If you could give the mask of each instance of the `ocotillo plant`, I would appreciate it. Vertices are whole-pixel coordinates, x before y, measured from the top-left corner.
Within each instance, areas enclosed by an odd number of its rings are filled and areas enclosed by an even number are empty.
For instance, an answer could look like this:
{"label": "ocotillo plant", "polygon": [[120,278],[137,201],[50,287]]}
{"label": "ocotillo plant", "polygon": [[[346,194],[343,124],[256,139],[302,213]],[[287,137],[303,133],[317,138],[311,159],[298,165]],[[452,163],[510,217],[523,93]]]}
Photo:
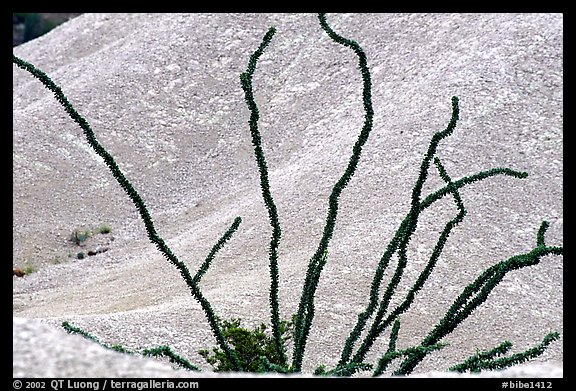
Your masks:
{"label": "ocotillo plant", "polygon": [[[510,271],[538,264],[543,255],[563,255],[563,247],[547,246],[544,238],[549,223],[541,222],[532,251],[515,255],[488,268],[463,290],[438,322],[417,345],[401,348],[397,346],[402,314],[408,310],[432,273],[450,235],[468,214],[459,190],[467,185],[499,175],[520,179],[527,177],[527,173],[507,168],[494,168],[453,180],[437,155],[438,144],[454,133],[459,117],[459,99],[453,96],[451,116],[447,128],[434,134],[422,159],[416,181],[413,186],[410,207],[388,244],[375,269],[365,307],[344,343],[337,365],[332,370],[320,365],[315,372],[319,375],[350,376],[359,371],[372,370],[374,376],[383,374],[394,360],[402,359],[393,374],[409,375],[425,356],[447,345],[444,339],[485,302],[493,290]],[[253,332],[240,327],[240,321],[221,321],[200,289],[201,278],[208,270],[217,253],[239,228],[242,219],[238,216],[214,246],[194,276],[157,233],[152,218],[141,197],[117,165],[114,159],[98,141],[90,125],[75,109],[58,86],[43,72],[31,64],[13,55],[13,62],[37,78],[50,90],[69,115],[82,129],[89,145],[102,157],[114,177],[134,204],[144,223],[149,239],[171,264],[175,266],[204,312],[218,345],[214,357],[208,357],[209,351],[203,351],[203,356],[212,363],[220,359],[220,367],[236,371],[273,371],[285,373],[301,371],[310,331],[315,317],[315,296],[323,270],[329,259],[329,247],[337,219],[340,197],[354,175],[373,126],[372,83],[366,54],[357,42],[339,35],[330,27],[324,14],[318,14],[320,27],[332,41],[353,51],[357,57],[363,83],[364,122],[353,148],[345,171],[334,185],[328,200],[327,216],[322,236],[308,264],[297,311],[293,317],[293,351],[290,359],[286,347],[287,322],[280,320],[278,272],[279,268],[278,249],[282,233],[269,182],[268,168],[258,127],[259,111],[254,98],[252,81],[259,59],[273,39],[276,29],[272,27],[265,34],[260,45],[249,58],[246,70],[239,77],[250,114],[248,123],[264,201],[272,231],[269,247],[269,271],[270,281],[269,298],[272,339],[265,338],[263,326]],[[416,230],[421,213],[445,196],[451,196],[459,212],[444,225],[426,265],[404,297],[394,308],[390,306],[408,263],[408,246]],[[559,333],[549,333],[533,348],[505,357],[495,358],[509,352],[513,343],[506,341],[491,350],[476,353],[463,362],[446,369],[453,371],[479,371],[505,368],[541,355],[548,345],[559,338]],[[140,351],[144,355],[162,355],[179,365],[193,370],[197,368],[165,346]],[[365,362],[367,354],[390,327],[387,348],[374,364]],[[433,164],[445,186],[427,195],[422,193]],[[249,367],[237,340],[239,335],[250,340],[254,351],[262,352],[255,362],[251,357]],[[111,349],[132,353],[118,345],[108,345],[81,329],[64,322],[63,326],[67,331],[80,334]],[[390,280],[384,285],[384,275],[395,255],[397,261]]]}

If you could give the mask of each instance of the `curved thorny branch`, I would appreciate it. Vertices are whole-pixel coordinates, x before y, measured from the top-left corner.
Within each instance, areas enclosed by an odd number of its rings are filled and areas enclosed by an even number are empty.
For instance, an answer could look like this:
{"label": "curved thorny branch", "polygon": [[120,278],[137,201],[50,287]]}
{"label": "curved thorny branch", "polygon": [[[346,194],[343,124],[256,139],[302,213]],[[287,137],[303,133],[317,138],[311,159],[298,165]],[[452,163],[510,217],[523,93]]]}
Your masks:
{"label": "curved thorny branch", "polygon": [[279,276],[278,271],[278,248],[281,237],[281,229],[278,217],[277,208],[275,204],[270,190],[268,170],[264,152],[261,143],[261,137],[258,127],[259,113],[258,108],[253,95],[253,90],[252,79],[259,59],[275,34],[276,30],[272,26],[265,35],[260,46],[250,57],[247,69],[240,77],[241,84],[245,94],[245,100],[251,113],[249,123],[254,152],[260,174],[260,181],[263,199],[268,212],[270,223],[272,227],[272,235],[269,248],[269,269],[271,282],[269,295],[272,329],[277,353],[281,359],[283,365],[285,365],[287,360],[281,338],[278,293]]}
{"label": "curved thorny branch", "polygon": [[363,50],[357,42],[345,38],[334,32],[327,22],[324,14],[319,14],[318,18],[322,28],[332,40],[339,44],[349,48],[356,54],[363,81],[363,104],[365,113],[364,124],[356,142],[346,170],[334,186],[329,199],[328,214],[322,237],[315,253],[309,263],[295,321],[294,342],[294,351],[292,367],[295,372],[300,370],[307,340],[314,316],[314,298],[322,270],[327,261],[327,252],[329,243],[332,237],[337,217],[339,197],[354,174],[360,160],[362,149],[367,140],[372,129],[374,112],[372,107],[371,92],[371,79],[366,56]]}
{"label": "curved thorny branch", "polygon": [[[430,346],[437,343],[454,330],[462,322],[471,315],[474,310],[484,303],[494,288],[500,283],[507,273],[522,268],[537,265],[542,257],[549,255],[563,255],[563,247],[544,245],[544,235],[549,223],[543,220],[538,232],[536,241],[537,245],[530,252],[516,255],[489,268],[479,275],[474,282],[468,285],[456,299],[439,322],[421,342],[421,346]],[[411,373],[414,368],[424,358],[425,354],[415,353],[406,358],[395,373],[404,375]]]}
{"label": "curved thorny branch", "polygon": [[218,323],[218,319],[209,303],[202,294],[198,284],[202,275],[206,272],[215,253],[219,251],[236,230],[241,222],[241,218],[237,217],[229,229],[213,248],[208,257],[193,279],[186,264],[179,260],[162,238],[157,233],[152,218],[142,198],[129,181],[118,166],[114,159],[98,141],[89,123],[80,115],[69,101],[59,86],[55,84],[47,74],[38,69],[33,65],[13,55],[13,63],[32,74],[49,90],[54,93],[56,99],[64,108],[68,114],[82,129],[88,143],[104,161],[114,177],[135,205],[144,223],[150,241],[155,244],[157,248],[167,260],[175,266],[188,286],[193,296],[200,304],[209,322],[211,328],[219,345],[227,354],[231,362],[235,364],[237,371],[241,369],[237,358],[224,339]]}

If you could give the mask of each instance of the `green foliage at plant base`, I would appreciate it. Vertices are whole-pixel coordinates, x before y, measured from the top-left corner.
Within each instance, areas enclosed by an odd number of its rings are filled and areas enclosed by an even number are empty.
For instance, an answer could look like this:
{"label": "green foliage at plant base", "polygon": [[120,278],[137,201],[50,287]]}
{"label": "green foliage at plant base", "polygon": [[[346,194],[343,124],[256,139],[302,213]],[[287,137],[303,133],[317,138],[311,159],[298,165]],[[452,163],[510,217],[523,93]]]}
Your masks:
{"label": "green foliage at plant base", "polygon": [[[389,242],[374,271],[365,307],[357,316],[357,320],[343,344],[338,363],[332,369],[319,365],[315,374],[326,376],[350,376],[360,371],[372,370],[373,377],[383,374],[394,360],[400,360],[394,375],[408,375],[428,355],[449,345],[443,340],[484,303],[507,274],[539,263],[543,256],[563,254],[563,247],[546,245],[545,234],[549,226],[548,221],[542,221],[531,250],[511,256],[480,272],[476,278],[463,289],[441,318],[420,341],[411,346],[398,346],[402,315],[408,311],[433,271],[453,230],[461,223],[468,213],[459,190],[471,184],[497,176],[505,176],[514,179],[525,179],[529,174],[508,168],[494,168],[453,179],[438,154],[438,145],[454,133],[460,114],[458,97],[451,97],[452,112],[446,128],[434,134],[422,159],[412,190],[409,208]],[[300,372],[315,314],[315,295],[324,267],[329,261],[329,248],[338,215],[339,199],[356,171],[365,144],[373,127],[372,83],[366,54],[357,42],[339,35],[330,27],[324,14],[318,14],[319,26],[334,43],[348,48],[356,55],[362,79],[362,93],[364,121],[350,155],[347,167],[334,186],[327,202],[327,213],[324,230],[315,253],[310,257],[297,311],[291,324],[280,320],[281,310],[278,299],[278,251],[281,235],[278,213],[269,184],[268,168],[258,126],[259,110],[254,98],[252,79],[260,58],[273,39],[276,29],[272,27],[265,34],[260,45],[249,58],[246,70],[239,78],[250,115],[248,123],[263,197],[272,231],[269,246],[269,295],[271,336],[267,335],[265,323],[252,330],[241,327],[240,319],[221,321],[211,304],[202,293],[200,283],[218,253],[238,229],[242,220],[238,216],[215,244],[194,276],[157,233],[151,216],[141,196],[122,172],[111,155],[98,141],[90,125],[75,109],[58,86],[43,72],[31,64],[13,55],[13,63],[32,74],[50,90],[69,115],[82,129],[88,143],[104,161],[113,176],[133,203],[142,218],[149,240],[179,272],[195,300],[200,304],[218,346],[211,351],[204,349],[200,353],[217,371]],[[421,272],[400,300],[393,300],[410,259],[407,250],[422,213],[445,196],[453,201],[457,211],[445,224]],[[448,368],[457,371],[492,369],[502,369],[541,355],[548,346],[559,338],[559,333],[549,333],[539,345],[525,351],[499,358],[510,350],[512,344],[507,340],[492,350],[477,353],[462,363]],[[166,356],[176,363],[189,369],[196,368],[164,346],[144,351],[146,355]],[[427,179],[435,171],[444,184],[442,188],[428,194],[423,193]],[[383,337],[388,339],[387,347],[376,352],[379,358],[374,364],[365,362],[369,352],[383,345],[374,343]],[[81,330],[62,324],[70,332],[75,332],[99,343],[96,338]],[[293,346],[290,363],[286,342],[292,336]],[[384,284],[384,277],[389,267],[391,279]]]}
{"label": "green foliage at plant base", "polygon": [[70,237],[70,241],[77,245],[81,245],[83,243],[89,238],[92,236],[92,232],[88,230],[81,230],[75,229],[72,233]]}
{"label": "green foliage at plant base", "polygon": [[[283,365],[283,360],[282,356],[278,354],[274,338],[270,337],[266,332],[267,327],[264,323],[251,330],[241,326],[241,319],[223,320],[221,327],[222,333],[227,343],[231,346],[239,361],[243,371],[250,372],[268,372],[270,367],[275,365],[279,367]],[[217,348],[212,348],[212,354],[209,350],[203,349],[198,352],[218,372],[231,371],[235,368],[224,352]],[[284,321],[280,322],[280,332],[283,353],[286,349],[286,343],[291,337],[291,323]]]}
{"label": "green foliage at plant base", "polygon": [[103,224],[92,230],[88,229],[74,229],[70,236],[70,241],[77,245],[81,245],[82,244],[95,234],[108,234],[112,232],[112,227],[108,224]]}
{"label": "green foliage at plant base", "polygon": [[100,234],[108,234],[112,232],[112,228],[110,225],[106,224],[102,224],[102,225],[96,228],[96,232]]}
{"label": "green foliage at plant base", "polygon": [[37,268],[35,266],[31,265],[27,265],[22,268],[23,272],[27,275],[29,275],[37,271]]}

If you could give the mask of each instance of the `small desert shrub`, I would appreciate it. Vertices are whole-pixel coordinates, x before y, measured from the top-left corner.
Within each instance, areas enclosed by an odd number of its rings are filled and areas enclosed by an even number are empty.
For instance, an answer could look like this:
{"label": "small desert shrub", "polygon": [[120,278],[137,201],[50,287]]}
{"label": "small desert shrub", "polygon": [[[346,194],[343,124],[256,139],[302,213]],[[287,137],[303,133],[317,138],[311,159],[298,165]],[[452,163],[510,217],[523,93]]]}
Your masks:
{"label": "small desert shrub", "polygon": [[13,267],[13,275],[15,275],[18,277],[23,277],[27,275],[29,275],[37,271],[37,268],[31,265],[27,265],[21,268]]}
{"label": "small desert shrub", "polygon": [[103,234],[107,234],[112,232],[112,228],[110,225],[106,224],[102,224],[102,225],[95,229],[96,233]]}
{"label": "small desert shrub", "polygon": [[[279,366],[282,364],[281,357],[277,354],[273,337],[266,333],[267,326],[263,323],[251,330],[243,327],[241,327],[241,319],[232,319],[221,322],[221,330],[225,340],[231,346],[233,351],[236,355],[244,371],[249,372],[268,372],[271,365],[275,365]],[[213,366],[216,372],[234,371],[234,366],[227,355],[219,348],[216,347],[212,349],[212,354],[206,349],[200,350],[199,353],[209,364]],[[291,337],[291,331],[292,323],[284,321],[281,325],[282,344],[285,352],[286,348],[286,344]]]}
{"label": "small desert shrub", "polygon": [[108,234],[112,232],[112,227],[108,224],[103,224],[99,226],[92,230],[88,229],[76,229],[72,232],[70,237],[70,241],[77,245],[83,244],[84,242],[95,234]]}
{"label": "small desert shrub", "polygon": [[27,265],[22,268],[22,269],[26,275],[29,275],[37,271],[37,268],[35,266],[31,265]]}
{"label": "small desert shrub", "polygon": [[76,229],[71,233],[70,240],[70,241],[77,245],[79,245],[83,244],[86,240],[92,236],[92,232],[88,230],[82,230]]}

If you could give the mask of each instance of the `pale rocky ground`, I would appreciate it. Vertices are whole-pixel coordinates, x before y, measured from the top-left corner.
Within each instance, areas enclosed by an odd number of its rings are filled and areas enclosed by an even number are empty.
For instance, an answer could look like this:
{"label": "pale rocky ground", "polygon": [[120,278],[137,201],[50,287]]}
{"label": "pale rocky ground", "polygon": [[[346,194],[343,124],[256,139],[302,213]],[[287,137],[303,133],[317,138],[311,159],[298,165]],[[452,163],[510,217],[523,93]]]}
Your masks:
{"label": "pale rocky ground", "polygon": [[[91,342],[80,336],[69,334],[35,319],[13,318],[13,338],[15,353],[13,377],[92,377],[97,378],[106,377],[119,378],[142,377],[162,378],[211,377],[250,377],[256,375],[240,373],[216,373],[212,371],[192,372],[174,367],[168,363],[136,355],[127,355],[111,351]],[[470,377],[494,377],[517,378],[534,377],[559,378],[563,377],[563,367],[557,361],[538,364],[530,363],[517,366],[501,371],[490,371],[477,374],[459,374],[442,371],[433,371],[411,375],[413,377],[439,378]],[[256,377],[283,377],[286,375],[272,374],[261,374]],[[310,377],[310,374],[289,375],[289,377]]]}
{"label": "pale rocky ground", "polygon": [[[59,84],[145,200],[160,235],[193,272],[237,215],[244,219],[238,231],[217,257],[202,283],[203,291],[222,318],[241,317],[250,326],[269,321],[267,251],[270,232],[248,130],[248,113],[238,77],[269,26],[275,26],[278,32],[258,64],[253,83],[261,117],[260,126],[283,235],[280,247],[280,306],[283,319],[296,311],[306,267],[322,233],[330,190],[343,171],[363,121],[361,80],[355,54],[328,39],[313,14],[83,14],[37,39],[13,49],[15,54],[41,68]],[[450,117],[450,97],[459,96],[461,117],[454,135],[440,144],[438,154],[453,179],[498,166],[529,172],[527,180],[499,176],[465,187],[460,193],[469,213],[451,236],[433,274],[402,322],[398,347],[416,344],[441,317],[454,299],[482,270],[513,255],[532,250],[541,220],[550,221],[547,244],[563,245],[563,15],[554,14],[328,14],[328,22],[339,33],[360,43],[367,55],[373,81],[374,126],[355,176],[341,197],[338,221],[316,298],[316,314],[303,367],[308,374],[321,364],[335,365],[347,334],[365,304],[374,267],[409,207],[410,194],[421,159],[434,132],[444,129]],[[105,363],[89,367],[82,357],[89,353],[120,360],[56,329],[63,319],[82,327],[109,343],[135,348],[166,344],[208,371],[197,351],[215,344],[203,313],[177,272],[150,244],[135,208],[69,117],[36,79],[13,66],[13,266],[34,266],[38,272],[13,280],[14,376],[61,376],[104,375]],[[514,353],[535,345],[551,330],[563,334],[563,257],[549,256],[533,267],[509,273],[485,304],[444,340],[451,346],[431,355],[416,368],[415,376],[441,371],[480,350],[490,349],[506,339],[514,343]],[[409,261],[395,304],[421,271],[442,227],[457,211],[447,197],[425,212],[409,248]],[[563,371],[563,338],[534,362],[540,376],[556,376]],[[95,235],[81,249],[67,240],[74,229],[110,224],[111,236]],[[77,260],[76,252],[107,246],[107,252]],[[443,185],[432,167],[426,194]],[[69,359],[46,362],[67,352]],[[147,363],[152,373],[161,364]],[[385,349],[387,334],[378,348]]]}

